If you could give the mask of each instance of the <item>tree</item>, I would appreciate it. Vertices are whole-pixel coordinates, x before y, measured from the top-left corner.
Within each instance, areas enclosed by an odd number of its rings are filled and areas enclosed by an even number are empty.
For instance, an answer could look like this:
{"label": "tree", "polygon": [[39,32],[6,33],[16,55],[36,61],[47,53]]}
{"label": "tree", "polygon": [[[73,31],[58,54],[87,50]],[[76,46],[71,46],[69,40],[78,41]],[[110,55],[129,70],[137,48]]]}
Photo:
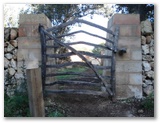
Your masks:
{"label": "tree", "polygon": [[[110,8],[109,10],[109,5],[108,7],[106,3],[105,5],[103,4],[31,4],[31,8],[24,12],[22,13],[27,13],[29,12],[35,14],[39,14],[43,13],[44,14],[49,18],[53,25],[54,26],[59,25],[68,21],[73,20],[78,18],[82,18],[82,17],[90,15],[91,18],[93,14],[98,14],[103,15],[108,17],[112,16],[113,12]],[[57,36],[61,35],[70,31],[71,27],[72,26],[67,26],[69,27],[62,28],[58,30],[55,32],[53,33]],[[63,47],[58,47],[60,48],[54,48],[54,52],[56,53],[60,53],[62,49],[65,51]],[[64,41],[65,41],[65,38],[62,38],[59,40]]]}
{"label": "tree", "polygon": [[[97,54],[101,54],[101,51],[104,50],[100,47],[95,46],[92,51],[93,53]],[[106,44],[102,43],[100,45],[104,46]]]}
{"label": "tree", "polygon": [[117,12],[121,12],[125,14],[131,13],[136,14],[140,14],[140,20],[143,21],[147,19],[148,19],[152,22],[154,22],[154,5],[152,4],[116,4],[116,10]]}

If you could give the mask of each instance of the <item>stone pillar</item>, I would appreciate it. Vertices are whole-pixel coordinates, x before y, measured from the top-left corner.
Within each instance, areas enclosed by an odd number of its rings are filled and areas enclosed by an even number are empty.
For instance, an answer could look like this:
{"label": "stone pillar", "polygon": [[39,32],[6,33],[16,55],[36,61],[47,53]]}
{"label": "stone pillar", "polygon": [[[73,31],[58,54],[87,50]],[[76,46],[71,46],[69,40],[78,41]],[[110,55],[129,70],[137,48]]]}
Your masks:
{"label": "stone pillar", "polygon": [[20,15],[19,24],[19,32],[18,30],[19,35],[18,40],[18,54],[17,58],[18,64],[18,71],[17,78],[20,77],[22,77],[22,71],[21,67],[23,63],[23,59],[25,61],[25,65],[27,69],[29,69],[38,68],[41,63],[41,45],[39,32],[38,28],[40,23],[46,28],[48,28],[52,26],[50,20],[43,14],[22,14],[24,15]]}
{"label": "stone pillar", "polygon": [[142,97],[142,60],[141,41],[140,20],[140,16],[137,14],[116,14],[109,20],[108,24],[108,28],[112,30],[113,31],[115,30],[115,26],[118,25],[120,28],[119,36],[118,45],[119,48],[123,48],[121,47],[127,48],[127,53],[126,53],[122,56],[120,56],[117,52],[116,57],[116,73],[115,71],[116,77],[116,98],[119,99],[123,99],[131,97],[135,97],[140,98]]}

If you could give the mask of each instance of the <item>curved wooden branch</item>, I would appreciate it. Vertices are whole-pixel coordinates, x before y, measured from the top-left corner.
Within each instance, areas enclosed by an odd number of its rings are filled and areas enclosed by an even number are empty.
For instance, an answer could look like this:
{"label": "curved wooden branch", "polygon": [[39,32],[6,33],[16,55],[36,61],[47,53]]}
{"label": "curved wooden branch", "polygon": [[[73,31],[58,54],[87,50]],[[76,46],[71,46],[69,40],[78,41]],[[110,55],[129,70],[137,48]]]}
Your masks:
{"label": "curved wooden branch", "polygon": [[109,42],[113,44],[114,42],[111,40],[98,35],[87,32],[87,31],[80,30],[78,31],[77,31],[66,34],[61,35],[56,37],[57,38],[59,38],[71,35],[78,33],[83,33],[96,37],[104,40]]}
{"label": "curved wooden branch", "polygon": [[94,27],[102,30],[110,34],[115,35],[114,32],[102,26],[95,24],[91,22],[86,21],[81,19],[74,19],[76,20],[69,21],[60,25],[56,26],[55,26],[51,28],[46,29],[47,32],[57,30],[58,28],[62,28],[67,26],[70,25],[77,23],[83,23]]}

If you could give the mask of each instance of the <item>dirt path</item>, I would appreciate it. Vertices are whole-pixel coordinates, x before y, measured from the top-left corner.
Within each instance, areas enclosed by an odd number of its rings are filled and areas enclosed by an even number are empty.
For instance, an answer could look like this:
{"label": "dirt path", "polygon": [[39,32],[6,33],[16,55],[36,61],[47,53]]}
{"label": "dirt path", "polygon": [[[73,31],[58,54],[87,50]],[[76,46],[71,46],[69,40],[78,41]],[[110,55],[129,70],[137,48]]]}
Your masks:
{"label": "dirt path", "polygon": [[132,99],[131,100],[119,101],[114,102],[114,103],[108,99],[103,97],[87,95],[73,95],[69,94],[71,95],[56,95],[58,96],[49,95],[48,98],[50,101],[50,105],[48,105],[46,112],[52,111],[57,110],[63,114],[63,116],[68,117],[153,117],[154,115],[154,111],[152,110],[146,110],[142,107],[141,102],[140,100]]}

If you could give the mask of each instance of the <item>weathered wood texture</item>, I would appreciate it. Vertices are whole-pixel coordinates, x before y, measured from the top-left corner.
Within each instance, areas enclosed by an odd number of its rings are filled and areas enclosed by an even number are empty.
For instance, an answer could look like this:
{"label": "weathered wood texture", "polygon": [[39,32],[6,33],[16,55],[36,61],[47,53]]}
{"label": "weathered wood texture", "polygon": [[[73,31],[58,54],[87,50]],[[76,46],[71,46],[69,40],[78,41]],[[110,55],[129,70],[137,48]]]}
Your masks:
{"label": "weathered wood texture", "polygon": [[42,84],[41,73],[41,69],[39,68],[35,68],[37,69],[27,69],[27,84],[28,88],[29,102],[30,112],[32,117],[43,117],[45,116],[44,103],[43,97]]}

